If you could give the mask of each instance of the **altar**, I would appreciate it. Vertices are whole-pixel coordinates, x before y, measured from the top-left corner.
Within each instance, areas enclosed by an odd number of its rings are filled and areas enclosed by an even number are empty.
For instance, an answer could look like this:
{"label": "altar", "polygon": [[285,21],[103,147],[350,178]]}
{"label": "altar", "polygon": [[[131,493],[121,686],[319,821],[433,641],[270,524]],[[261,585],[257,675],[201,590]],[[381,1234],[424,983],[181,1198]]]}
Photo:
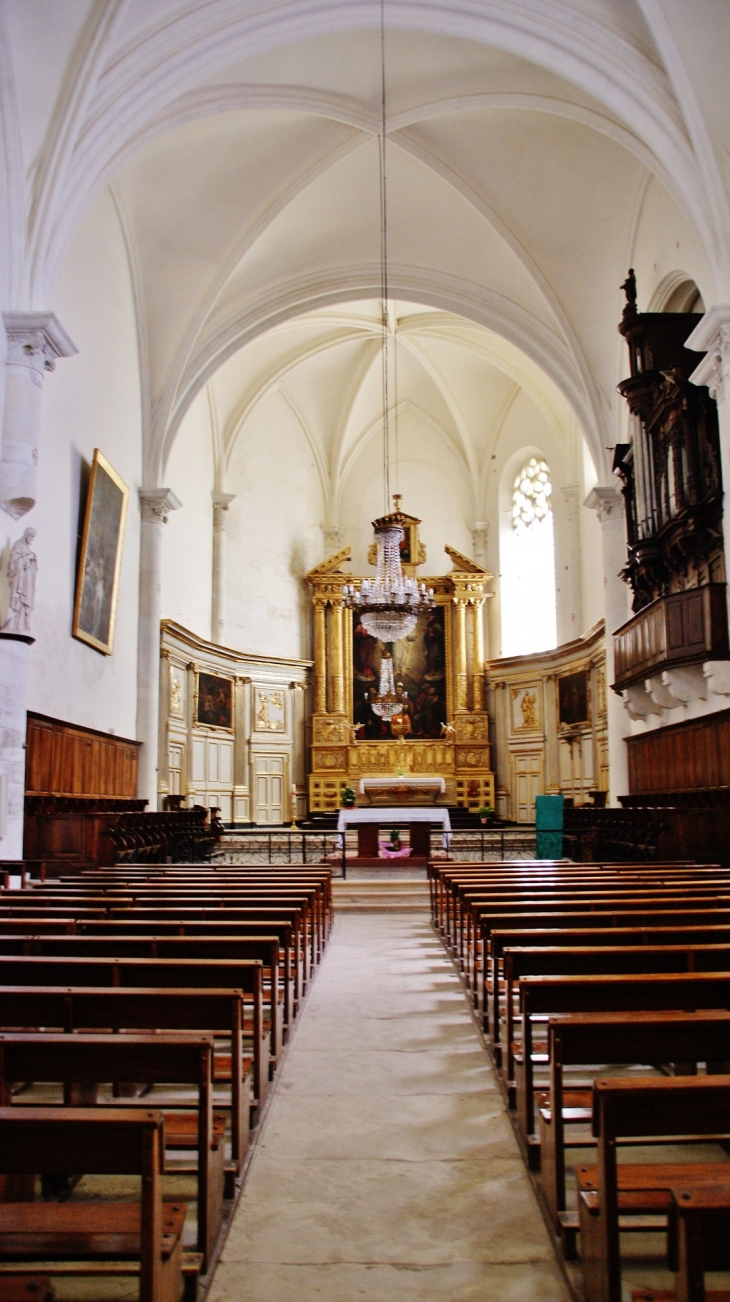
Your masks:
{"label": "altar", "polygon": [[[484,670],[484,609],[488,596],[489,572],[450,546],[444,547],[453,567],[448,573],[422,581],[433,594],[433,606],[420,613],[414,630],[388,647],[366,632],[358,609],[347,604],[344,589],[360,591],[364,580],[342,570],[351,557],[349,546],[330,556],[306,575],[312,591],[314,634],[314,708],[311,718],[309,810],[335,813],[349,789],[357,795],[359,806],[403,808],[415,814],[420,806],[477,808],[494,805],[494,777],[491,767]],[[400,556],[404,575],[415,579],[427,556],[419,535],[419,520],[398,509],[396,521],[405,534]],[[401,712],[390,720],[379,716],[371,705],[380,680],[383,655],[391,658],[394,681],[403,703]],[[376,564],[376,545],[368,552],[369,563]]]}
{"label": "altar", "polygon": [[344,838],[349,827],[356,827],[358,832],[358,854],[355,863],[364,866],[373,866],[381,860],[379,840],[380,827],[408,826],[411,852],[408,862],[421,867],[428,862],[430,851],[430,829],[433,824],[442,828],[442,846],[447,851],[450,843],[451,824],[448,809],[433,807],[399,807],[354,807],[341,809],[338,818],[338,831]]}
{"label": "altar", "polygon": [[396,802],[398,806],[421,806],[434,804],[439,796],[444,797],[446,790],[446,783],[443,777],[435,776],[399,775],[395,777],[363,777],[358,784],[358,794],[365,797],[370,805],[390,805]]}

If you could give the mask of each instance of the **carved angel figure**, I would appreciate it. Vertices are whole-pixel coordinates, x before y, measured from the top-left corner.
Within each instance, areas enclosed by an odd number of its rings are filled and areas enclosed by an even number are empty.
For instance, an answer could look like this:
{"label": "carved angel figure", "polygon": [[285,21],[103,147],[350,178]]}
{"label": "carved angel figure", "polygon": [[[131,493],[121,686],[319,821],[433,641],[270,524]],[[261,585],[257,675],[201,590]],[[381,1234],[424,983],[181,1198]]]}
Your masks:
{"label": "carved angel figure", "polygon": [[8,565],[8,578],[10,589],[10,597],[7,616],[3,625],[3,630],[25,633],[30,633],[30,617],[34,608],[37,567],[37,558],[31,546],[36,534],[35,529],[27,528],[22,537],[15,542],[11,550]]}

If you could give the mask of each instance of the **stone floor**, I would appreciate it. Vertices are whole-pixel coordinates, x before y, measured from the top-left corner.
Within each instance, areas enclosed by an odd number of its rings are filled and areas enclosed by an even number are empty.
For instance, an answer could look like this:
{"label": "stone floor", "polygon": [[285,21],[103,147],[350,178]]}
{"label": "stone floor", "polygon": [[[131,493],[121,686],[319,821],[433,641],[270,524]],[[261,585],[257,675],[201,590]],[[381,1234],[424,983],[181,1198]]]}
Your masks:
{"label": "stone floor", "polygon": [[485,1052],[468,1012],[461,986],[425,915],[340,915],[287,1056],[206,1302],[451,1302],[567,1302],[568,1296]]}

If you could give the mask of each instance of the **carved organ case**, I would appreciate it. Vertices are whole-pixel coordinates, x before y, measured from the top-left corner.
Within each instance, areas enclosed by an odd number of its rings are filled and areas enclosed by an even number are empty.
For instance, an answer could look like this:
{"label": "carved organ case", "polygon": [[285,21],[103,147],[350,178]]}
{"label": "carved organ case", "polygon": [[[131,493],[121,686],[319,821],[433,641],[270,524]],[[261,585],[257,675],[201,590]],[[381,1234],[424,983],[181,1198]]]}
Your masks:
{"label": "carved organ case", "polygon": [[[314,611],[315,692],[309,786],[310,810],[319,811],[338,809],[345,786],[357,790],[361,778],[406,775],[443,777],[447,786],[441,803],[475,809],[482,805],[494,805],[494,778],[491,768],[485,700],[483,616],[490,574],[450,547],[445,548],[454,566],[448,575],[423,580],[434,591],[435,609],[420,616],[414,635],[393,645],[394,676],[408,691],[406,710],[389,724],[377,718],[368,705],[367,686],[377,687],[382,646],[361,627],[357,613],[344,608],[342,590],[345,581],[359,589],[362,581],[341,569],[352,557],[346,547],[308,573]],[[418,519],[409,516],[402,564],[410,576],[425,559],[425,549],[418,539]],[[375,548],[367,559],[375,563]]]}
{"label": "carved organ case", "polygon": [[632,272],[625,286],[627,300],[619,330],[629,344],[630,376],[617,387],[629,406],[632,424],[631,444],[616,446],[614,469],[622,480],[626,505],[628,560],[623,575],[634,593],[633,609],[637,612],[659,597],[713,583],[725,584],[722,520],[722,495],[717,408],[707,389],[690,383],[688,378],[703,356],[684,347],[684,341],[702,317],[696,313],[638,313]]}
{"label": "carved organ case", "polygon": [[690,383],[689,378],[704,356],[686,348],[684,342],[701,318],[697,313],[638,313],[636,306],[636,284],[632,271],[624,285],[627,300],[619,330],[629,344],[630,376],[617,386],[630,408],[631,443],[615,447],[614,469],[624,485],[628,557],[622,576],[633,592],[633,618],[615,632],[614,653],[615,691],[638,687],[652,674],[729,656],[722,515],[722,487],[717,407],[707,388]]}

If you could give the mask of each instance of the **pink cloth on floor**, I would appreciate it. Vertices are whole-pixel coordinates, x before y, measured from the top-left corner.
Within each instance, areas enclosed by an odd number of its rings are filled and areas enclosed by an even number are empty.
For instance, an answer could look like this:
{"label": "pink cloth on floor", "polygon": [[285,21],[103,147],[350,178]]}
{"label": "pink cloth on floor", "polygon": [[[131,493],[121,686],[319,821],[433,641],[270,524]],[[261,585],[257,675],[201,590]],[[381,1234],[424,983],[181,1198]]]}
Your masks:
{"label": "pink cloth on floor", "polygon": [[380,857],[388,859],[395,859],[408,857],[411,853],[411,846],[402,847],[400,850],[391,850],[389,842],[379,841],[379,847]]}

